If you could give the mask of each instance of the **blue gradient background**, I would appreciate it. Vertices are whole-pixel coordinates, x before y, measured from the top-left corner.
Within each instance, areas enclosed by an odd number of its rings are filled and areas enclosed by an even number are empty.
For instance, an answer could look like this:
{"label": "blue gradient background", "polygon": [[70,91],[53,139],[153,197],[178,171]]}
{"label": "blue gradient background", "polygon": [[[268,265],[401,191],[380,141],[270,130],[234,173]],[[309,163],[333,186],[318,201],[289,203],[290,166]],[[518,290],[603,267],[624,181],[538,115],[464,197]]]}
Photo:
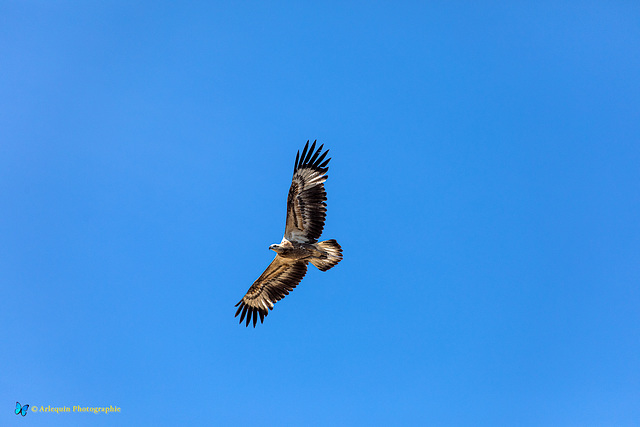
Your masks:
{"label": "blue gradient background", "polygon": [[[436,2],[197,2],[1,1],[0,6],[0,214],[0,426],[171,425],[501,425],[540,426],[639,425],[640,415],[640,5],[636,2]],[[325,274],[312,267],[303,282],[255,329],[237,325],[234,305],[273,258],[268,245],[280,241],[284,227],[286,197],[296,151],[315,138],[331,149],[325,238],[336,238],[346,251],[343,263]],[[121,414],[12,414],[16,400],[38,406],[119,406]]]}

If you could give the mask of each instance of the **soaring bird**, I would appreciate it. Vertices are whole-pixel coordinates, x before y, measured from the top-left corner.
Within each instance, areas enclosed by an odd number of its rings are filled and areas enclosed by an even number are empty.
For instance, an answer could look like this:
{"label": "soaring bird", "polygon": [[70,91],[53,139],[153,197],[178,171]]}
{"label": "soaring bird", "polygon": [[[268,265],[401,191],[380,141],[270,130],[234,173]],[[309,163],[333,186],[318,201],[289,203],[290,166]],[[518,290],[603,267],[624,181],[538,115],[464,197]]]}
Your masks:
{"label": "soaring bird", "polygon": [[317,140],[309,147],[308,140],[301,154],[297,152],[291,185],[288,193],[286,223],[284,237],[280,243],[270,245],[269,249],[276,252],[275,258],[258,279],[253,283],[244,296],[236,305],[237,309],[235,316],[240,315],[240,324],[246,318],[246,327],[252,322],[255,328],[259,316],[262,323],[276,302],[282,299],[297,286],[306,274],[309,261],[321,271],[328,271],[342,260],[342,247],[333,239],[317,242],[323,231],[326,214],[326,193],[324,187],[327,176],[329,159],[324,160],[329,150],[322,153],[324,143],[315,150]]}

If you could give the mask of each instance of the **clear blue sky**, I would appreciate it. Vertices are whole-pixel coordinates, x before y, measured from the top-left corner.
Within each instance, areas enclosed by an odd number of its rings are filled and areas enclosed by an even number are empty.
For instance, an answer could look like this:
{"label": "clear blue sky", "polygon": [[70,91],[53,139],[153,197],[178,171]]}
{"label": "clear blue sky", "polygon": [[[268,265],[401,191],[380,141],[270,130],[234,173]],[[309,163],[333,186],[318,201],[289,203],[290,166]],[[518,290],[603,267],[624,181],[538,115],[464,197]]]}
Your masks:
{"label": "clear blue sky", "polygon": [[[540,426],[639,425],[640,415],[640,5],[633,1],[488,3],[360,2],[197,2],[188,5],[152,2],[1,1],[0,6],[0,338],[0,424],[4,426],[167,425],[333,425]],[[312,267],[303,282],[255,329],[237,325],[234,306],[274,256],[267,246],[282,239],[287,194],[296,153],[311,138],[331,149],[325,238],[336,238],[344,248],[344,261],[325,274]],[[36,406],[119,406],[121,414],[12,414],[16,400]]]}

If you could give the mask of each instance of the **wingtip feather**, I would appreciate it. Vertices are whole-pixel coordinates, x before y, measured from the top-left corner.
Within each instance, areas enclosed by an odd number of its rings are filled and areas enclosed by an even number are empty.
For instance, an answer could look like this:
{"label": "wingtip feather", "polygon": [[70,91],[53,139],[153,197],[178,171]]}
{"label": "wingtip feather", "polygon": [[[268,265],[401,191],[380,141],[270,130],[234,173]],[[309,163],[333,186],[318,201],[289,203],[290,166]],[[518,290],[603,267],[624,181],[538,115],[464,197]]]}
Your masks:
{"label": "wingtip feather", "polygon": [[239,323],[241,324],[243,321],[247,313],[248,307],[246,304],[244,304]]}
{"label": "wingtip feather", "polygon": [[317,159],[321,152],[323,145],[323,143],[313,154],[313,155],[309,161],[309,165],[314,165],[317,163]]}
{"label": "wingtip feather", "polygon": [[309,141],[308,140],[304,147],[300,157],[300,162],[298,166],[299,167],[305,164],[304,160],[306,156],[309,145]]}
{"label": "wingtip feather", "polygon": [[303,164],[308,165],[310,162],[310,160],[314,152],[316,144],[316,141],[314,141],[311,146],[307,154],[307,156]]}
{"label": "wingtip feather", "polygon": [[[329,159],[326,159],[323,163],[318,166],[320,168],[325,168],[328,164],[331,159],[332,158],[327,158]],[[327,152],[328,154],[328,151]]]}

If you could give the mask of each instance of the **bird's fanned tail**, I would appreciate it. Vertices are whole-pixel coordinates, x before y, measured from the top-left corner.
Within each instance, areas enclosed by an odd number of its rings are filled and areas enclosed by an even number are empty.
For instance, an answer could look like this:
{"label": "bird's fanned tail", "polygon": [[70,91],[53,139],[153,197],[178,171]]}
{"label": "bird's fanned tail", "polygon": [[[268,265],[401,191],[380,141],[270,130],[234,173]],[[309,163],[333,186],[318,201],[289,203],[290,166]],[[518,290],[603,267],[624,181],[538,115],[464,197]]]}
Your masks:
{"label": "bird's fanned tail", "polygon": [[316,248],[324,253],[325,257],[321,258],[314,258],[310,259],[312,264],[322,271],[327,271],[339,263],[342,259],[342,249],[335,239],[332,239],[320,242],[315,244]]}

